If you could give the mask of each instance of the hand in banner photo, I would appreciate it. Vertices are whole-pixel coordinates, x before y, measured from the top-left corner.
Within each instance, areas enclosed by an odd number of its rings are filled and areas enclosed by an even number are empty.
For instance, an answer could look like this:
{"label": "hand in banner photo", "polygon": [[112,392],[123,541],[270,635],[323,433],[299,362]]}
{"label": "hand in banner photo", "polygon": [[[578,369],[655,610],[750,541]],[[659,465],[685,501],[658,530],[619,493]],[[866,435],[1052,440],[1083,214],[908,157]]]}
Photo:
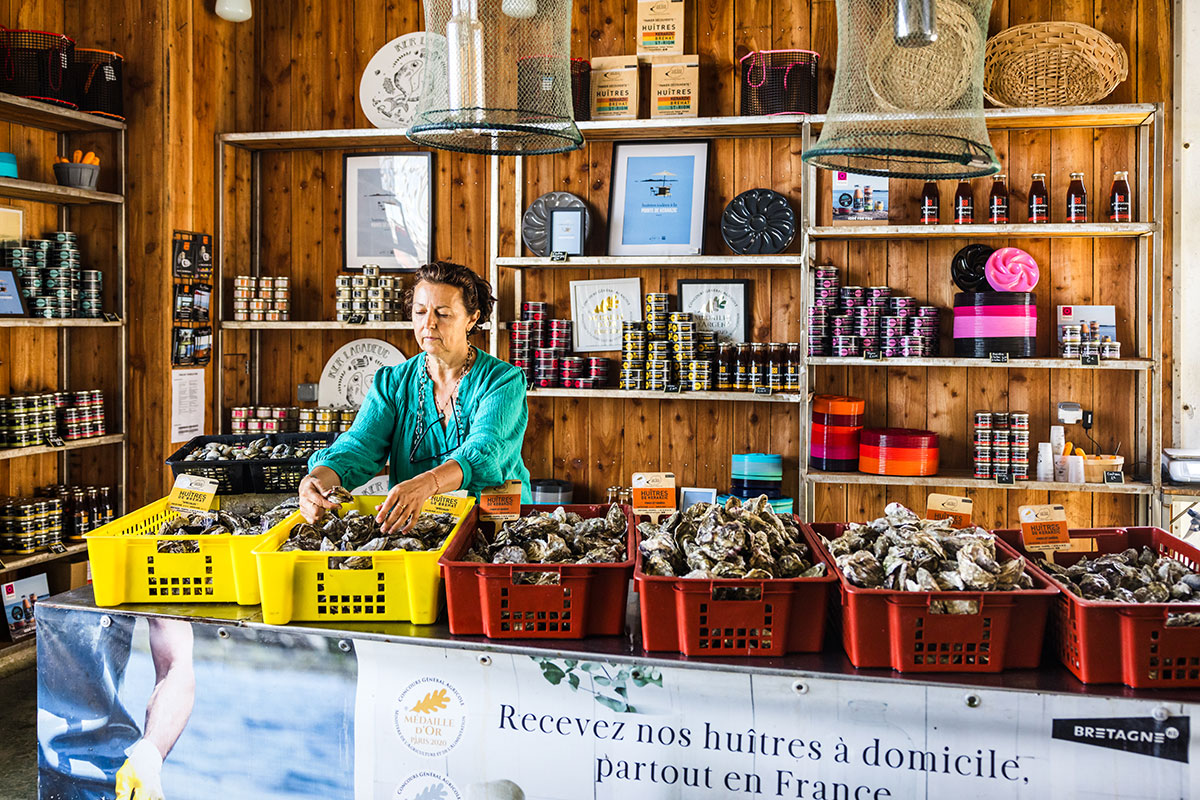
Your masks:
{"label": "hand in banner photo", "polygon": [[194,704],[195,680],[192,660],[193,650],[193,632],[190,624],[181,620],[151,619],[149,623],[149,644],[155,671],[155,686],[147,705],[142,738],[126,750],[127,759],[116,775],[115,786],[116,800],[165,800],[161,773],[165,755],[169,753],[187,725]]}

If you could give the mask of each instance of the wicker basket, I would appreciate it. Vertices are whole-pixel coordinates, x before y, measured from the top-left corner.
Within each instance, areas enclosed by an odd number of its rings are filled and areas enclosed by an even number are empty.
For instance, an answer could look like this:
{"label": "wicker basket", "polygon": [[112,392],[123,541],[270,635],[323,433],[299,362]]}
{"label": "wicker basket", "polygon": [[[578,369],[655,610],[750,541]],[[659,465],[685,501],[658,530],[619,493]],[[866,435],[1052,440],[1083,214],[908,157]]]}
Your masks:
{"label": "wicker basket", "polygon": [[1013,26],[990,38],[986,44],[984,87],[986,99],[997,105],[1030,107],[1083,105],[1098,102],[1112,92],[1128,75],[1128,59],[1125,49],[1107,35],[1089,26],[1077,23],[1054,21]]}

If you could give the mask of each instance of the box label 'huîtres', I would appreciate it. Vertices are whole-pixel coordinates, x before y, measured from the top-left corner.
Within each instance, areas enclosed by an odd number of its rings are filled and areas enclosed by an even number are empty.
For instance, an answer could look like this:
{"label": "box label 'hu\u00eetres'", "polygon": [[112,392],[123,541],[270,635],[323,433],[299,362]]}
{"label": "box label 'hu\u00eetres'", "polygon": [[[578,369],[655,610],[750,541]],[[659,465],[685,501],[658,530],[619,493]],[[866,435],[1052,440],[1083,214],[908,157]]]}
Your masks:
{"label": "box label 'hu\u00eetres'", "polygon": [[638,21],[637,54],[682,54],[684,33],[684,0],[638,0]]}
{"label": "box label 'hu\u00eetres'", "polygon": [[699,61],[696,55],[668,56],[648,56],[643,59],[649,63],[649,116],[653,118],[674,117],[694,117],[698,115]]}
{"label": "box label 'hu\u00eetres'", "polygon": [[635,56],[594,57],[591,63],[592,119],[633,119],[637,117],[639,95],[638,72],[638,62]]}

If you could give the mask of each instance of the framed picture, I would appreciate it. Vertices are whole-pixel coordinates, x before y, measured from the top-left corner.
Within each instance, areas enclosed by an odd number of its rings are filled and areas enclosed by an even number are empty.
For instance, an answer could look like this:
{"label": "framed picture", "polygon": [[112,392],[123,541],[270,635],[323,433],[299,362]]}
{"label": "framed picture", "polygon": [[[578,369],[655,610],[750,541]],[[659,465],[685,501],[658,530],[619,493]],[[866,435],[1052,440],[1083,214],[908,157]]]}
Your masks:
{"label": "framed picture", "polygon": [[23,240],[23,209],[5,207],[0,209],[0,244],[21,244]]}
{"label": "framed picture", "polygon": [[705,214],[708,147],[707,141],[655,143],[617,143],[614,149],[610,204],[609,255],[699,255],[702,251]]}
{"label": "framed picture", "polygon": [[677,293],[679,310],[695,315],[699,329],[717,332],[718,343],[743,343],[749,340],[749,317],[750,281],[733,279],[684,279],[677,282]]}
{"label": "framed picture", "polygon": [[679,511],[683,512],[696,503],[709,503],[711,504],[716,502],[717,492],[715,488],[684,487],[680,490],[679,503]]}
{"label": "framed picture", "polygon": [[549,221],[550,235],[549,249],[550,253],[563,253],[567,255],[583,255],[585,220],[585,208],[559,208],[550,210],[550,217]]}
{"label": "framed picture", "polygon": [[642,320],[642,299],[640,278],[625,278],[604,280],[570,281],[570,289],[573,326],[573,347],[576,352],[596,352],[621,350],[622,322]]}
{"label": "framed picture", "polygon": [[28,310],[25,299],[21,292],[15,272],[10,269],[0,269],[0,317],[19,317],[28,315]]}
{"label": "framed picture", "polygon": [[359,155],[349,154],[344,157],[343,199],[345,268],[353,271],[367,264],[377,264],[384,270],[413,271],[431,260],[432,224],[432,153],[412,151]]}

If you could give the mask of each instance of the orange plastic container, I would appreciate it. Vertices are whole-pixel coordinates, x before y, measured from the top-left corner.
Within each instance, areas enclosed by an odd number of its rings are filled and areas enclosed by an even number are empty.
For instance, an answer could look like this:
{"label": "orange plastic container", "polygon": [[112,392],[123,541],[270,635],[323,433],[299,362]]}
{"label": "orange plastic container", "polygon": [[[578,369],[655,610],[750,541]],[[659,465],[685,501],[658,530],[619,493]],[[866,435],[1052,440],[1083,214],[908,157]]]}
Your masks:
{"label": "orange plastic container", "polygon": [[[1200,627],[1166,627],[1168,614],[1200,613],[1200,603],[1118,603],[1087,600],[1064,588],[1051,618],[1051,636],[1062,662],[1084,683],[1122,683],[1133,688],[1200,688]],[[1161,529],[1149,527],[1122,528],[1070,530],[1071,540],[1085,544],[1085,549],[1057,552],[1054,561],[1066,567],[1084,557],[1149,546],[1161,555],[1171,556],[1194,570],[1200,570],[1200,550]],[[1023,552],[1019,530],[1000,530],[995,534]],[[1026,554],[1035,567],[1044,560],[1040,552]],[[1055,585],[1061,585],[1053,575],[1036,570]]]}
{"label": "orange plastic container", "polygon": [[[629,507],[623,507],[627,519],[626,558],[623,562],[590,564],[485,564],[460,560],[474,541],[475,535],[458,537],[439,560],[445,581],[450,632],[457,635],[485,635],[490,638],[535,638],[558,639],[624,634],[626,605],[635,549],[636,527]],[[531,572],[551,572],[559,575],[559,584],[533,585],[516,582],[519,574]],[[587,518],[605,516],[609,505],[563,505],[565,510]],[[535,511],[553,511],[557,505],[521,505],[520,514],[527,515]]]}
{"label": "orange plastic container", "polygon": [[[674,651],[689,656],[780,656],[793,652],[816,652],[821,650],[825,632],[829,597],[836,579],[832,574],[832,563],[810,532],[802,526],[801,532],[817,559],[825,562],[830,571],[825,577],[757,580],[727,579],[702,580],[647,575],[642,571],[640,553],[634,573],[635,591],[639,592],[643,648],[648,651]],[[757,590],[759,599],[714,599],[719,590],[733,588]]]}
{"label": "orange plastic container", "polygon": [[[1039,666],[1046,623],[1053,600],[1060,593],[1039,570],[1029,570],[1035,589],[986,592],[911,592],[855,587],[837,570],[842,600],[842,644],[852,663],[858,668],[887,667],[903,672],[998,672],[1008,669],[1030,669]],[[975,601],[978,613],[961,615],[934,613],[930,606],[937,600]],[[814,523],[808,528],[829,540],[838,537],[845,528],[845,523]],[[997,539],[997,552],[1011,559],[1018,554],[1002,540]],[[823,544],[820,549],[828,560],[834,560]]]}

